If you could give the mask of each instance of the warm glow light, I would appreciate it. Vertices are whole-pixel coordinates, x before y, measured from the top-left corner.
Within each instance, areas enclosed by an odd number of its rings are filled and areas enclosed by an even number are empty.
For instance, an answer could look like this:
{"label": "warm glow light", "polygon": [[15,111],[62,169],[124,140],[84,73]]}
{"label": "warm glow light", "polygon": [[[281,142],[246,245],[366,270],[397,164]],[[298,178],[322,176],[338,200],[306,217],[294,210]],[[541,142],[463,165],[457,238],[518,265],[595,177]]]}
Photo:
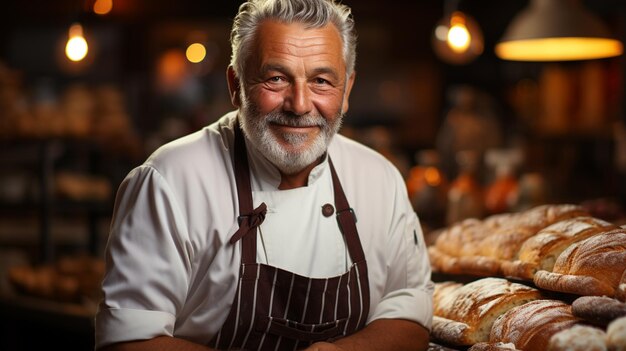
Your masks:
{"label": "warm glow light", "polygon": [[424,178],[427,184],[433,187],[438,187],[441,183],[442,179],[441,175],[439,171],[436,167],[427,167],[424,172]]}
{"label": "warm glow light", "polygon": [[435,52],[441,59],[449,63],[456,64],[465,64],[470,62],[483,53],[483,40],[482,33],[478,25],[472,17],[459,11],[455,11],[440,20],[434,30],[432,39]]}
{"label": "warm glow light", "polygon": [[581,0],[530,0],[528,6],[520,11],[511,21],[494,50],[501,59],[517,61],[533,61],[537,62],[546,61],[571,61],[588,60],[619,56],[623,53],[623,46],[621,42],[613,37],[609,29],[601,18],[586,9]]}
{"label": "warm glow light", "polygon": [[93,10],[95,14],[101,15],[105,15],[109,13],[112,9],[113,5],[113,1],[111,0],[96,0],[93,6]]}
{"label": "warm glow light", "polygon": [[449,47],[456,52],[460,53],[465,52],[468,48],[471,41],[471,37],[469,32],[464,24],[459,23],[452,26],[448,32],[447,38]]}
{"label": "warm glow light", "polygon": [[85,58],[88,52],[88,45],[86,40],[83,35],[83,30],[81,24],[75,24],[70,27],[69,32],[69,38],[65,48],[66,55],[70,60],[75,62],[80,61]]}
{"label": "warm glow light", "polygon": [[186,54],[187,60],[193,63],[198,63],[202,61],[203,61],[206,56],[206,50],[205,46],[199,43],[194,43],[190,45],[189,45],[186,51]]}
{"label": "warm glow light", "polygon": [[623,46],[621,42],[617,40],[602,38],[546,38],[544,39],[533,39],[502,42],[496,45],[495,51],[499,58],[510,60],[531,61],[563,61],[574,60],[595,59],[618,56],[623,53]]}

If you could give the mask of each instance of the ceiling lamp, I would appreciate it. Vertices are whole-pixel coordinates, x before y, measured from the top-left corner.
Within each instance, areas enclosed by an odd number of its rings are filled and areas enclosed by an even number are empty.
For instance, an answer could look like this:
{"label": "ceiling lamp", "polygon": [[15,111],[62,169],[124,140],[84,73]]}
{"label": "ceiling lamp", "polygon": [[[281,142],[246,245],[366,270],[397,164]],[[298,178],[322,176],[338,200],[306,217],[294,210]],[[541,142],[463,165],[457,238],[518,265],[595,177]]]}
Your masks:
{"label": "ceiling lamp", "polygon": [[511,21],[502,38],[495,48],[495,52],[498,57],[505,60],[522,61],[567,61],[597,59],[618,56],[623,53],[623,46],[621,42],[611,37],[608,29],[602,21],[584,8],[580,0],[531,0],[529,6],[523,10]]}
{"label": "ceiling lamp", "polygon": [[447,63],[460,65],[469,63],[482,54],[484,46],[484,41],[482,31],[474,19],[470,16],[458,10],[458,0],[453,1],[449,0],[445,2],[445,13],[443,18],[437,23],[432,35],[432,43],[435,54],[441,59]]}

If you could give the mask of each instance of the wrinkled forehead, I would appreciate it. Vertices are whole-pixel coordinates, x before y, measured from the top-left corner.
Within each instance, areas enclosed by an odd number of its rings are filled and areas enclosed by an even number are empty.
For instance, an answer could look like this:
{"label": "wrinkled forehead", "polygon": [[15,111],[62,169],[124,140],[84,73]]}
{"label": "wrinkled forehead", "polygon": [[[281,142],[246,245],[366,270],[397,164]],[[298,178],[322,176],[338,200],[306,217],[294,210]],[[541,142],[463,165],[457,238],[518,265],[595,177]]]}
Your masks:
{"label": "wrinkled forehead", "polygon": [[346,65],[343,53],[342,39],[336,27],[332,24],[328,24],[322,27],[309,27],[301,23],[287,23],[270,20],[266,20],[259,27],[256,34],[254,48],[249,57],[253,61],[266,61],[272,59],[285,59],[289,60],[302,59],[324,62],[335,67],[339,71],[345,73]]}

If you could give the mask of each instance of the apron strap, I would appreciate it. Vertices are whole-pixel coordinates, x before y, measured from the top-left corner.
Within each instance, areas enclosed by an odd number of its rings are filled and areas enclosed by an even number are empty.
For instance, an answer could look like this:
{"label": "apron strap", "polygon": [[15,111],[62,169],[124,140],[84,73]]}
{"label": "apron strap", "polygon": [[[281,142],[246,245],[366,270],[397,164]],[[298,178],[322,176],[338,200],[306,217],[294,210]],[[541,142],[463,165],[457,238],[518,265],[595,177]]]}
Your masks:
{"label": "apron strap", "polygon": [[360,262],[365,260],[365,258],[361,243],[358,237],[358,232],[355,224],[357,220],[353,209],[350,207],[336,172],[332,161],[329,155],[329,163],[332,177],[336,210],[336,216],[339,227],[345,238],[349,253],[353,262]]}
{"label": "apron strap", "polygon": [[237,120],[235,128],[234,159],[234,168],[240,216],[238,218],[240,227],[230,239],[232,245],[242,238],[242,264],[252,264],[256,263],[256,231],[258,226],[262,223],[265,218],[267,207],[265,203],[253,210],[253,203],[249,167],[245,142],[245,138]]}

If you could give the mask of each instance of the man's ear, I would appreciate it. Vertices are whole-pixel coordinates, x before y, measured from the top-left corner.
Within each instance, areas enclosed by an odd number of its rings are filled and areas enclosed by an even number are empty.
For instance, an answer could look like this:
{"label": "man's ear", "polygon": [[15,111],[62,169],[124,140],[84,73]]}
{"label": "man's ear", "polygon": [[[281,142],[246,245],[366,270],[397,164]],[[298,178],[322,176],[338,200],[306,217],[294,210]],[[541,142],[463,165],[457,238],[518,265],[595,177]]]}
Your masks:
{"label": "man's ear", "polygon": [[233,105],[237,108],[239,108],[241,104],[240,95],[240,88],[241,90],[239,79],[236,74],[232,66],[228,66],[226,74],[227,76],[227,80],[230,98]]}
{"label": "man's ear", "polygon": [[356,72],[353,72],[348,78],[346,82],[346,87],[344,96],[342,109],[342,113],[347,113],[349,106],[349,98],[355,79]]}

